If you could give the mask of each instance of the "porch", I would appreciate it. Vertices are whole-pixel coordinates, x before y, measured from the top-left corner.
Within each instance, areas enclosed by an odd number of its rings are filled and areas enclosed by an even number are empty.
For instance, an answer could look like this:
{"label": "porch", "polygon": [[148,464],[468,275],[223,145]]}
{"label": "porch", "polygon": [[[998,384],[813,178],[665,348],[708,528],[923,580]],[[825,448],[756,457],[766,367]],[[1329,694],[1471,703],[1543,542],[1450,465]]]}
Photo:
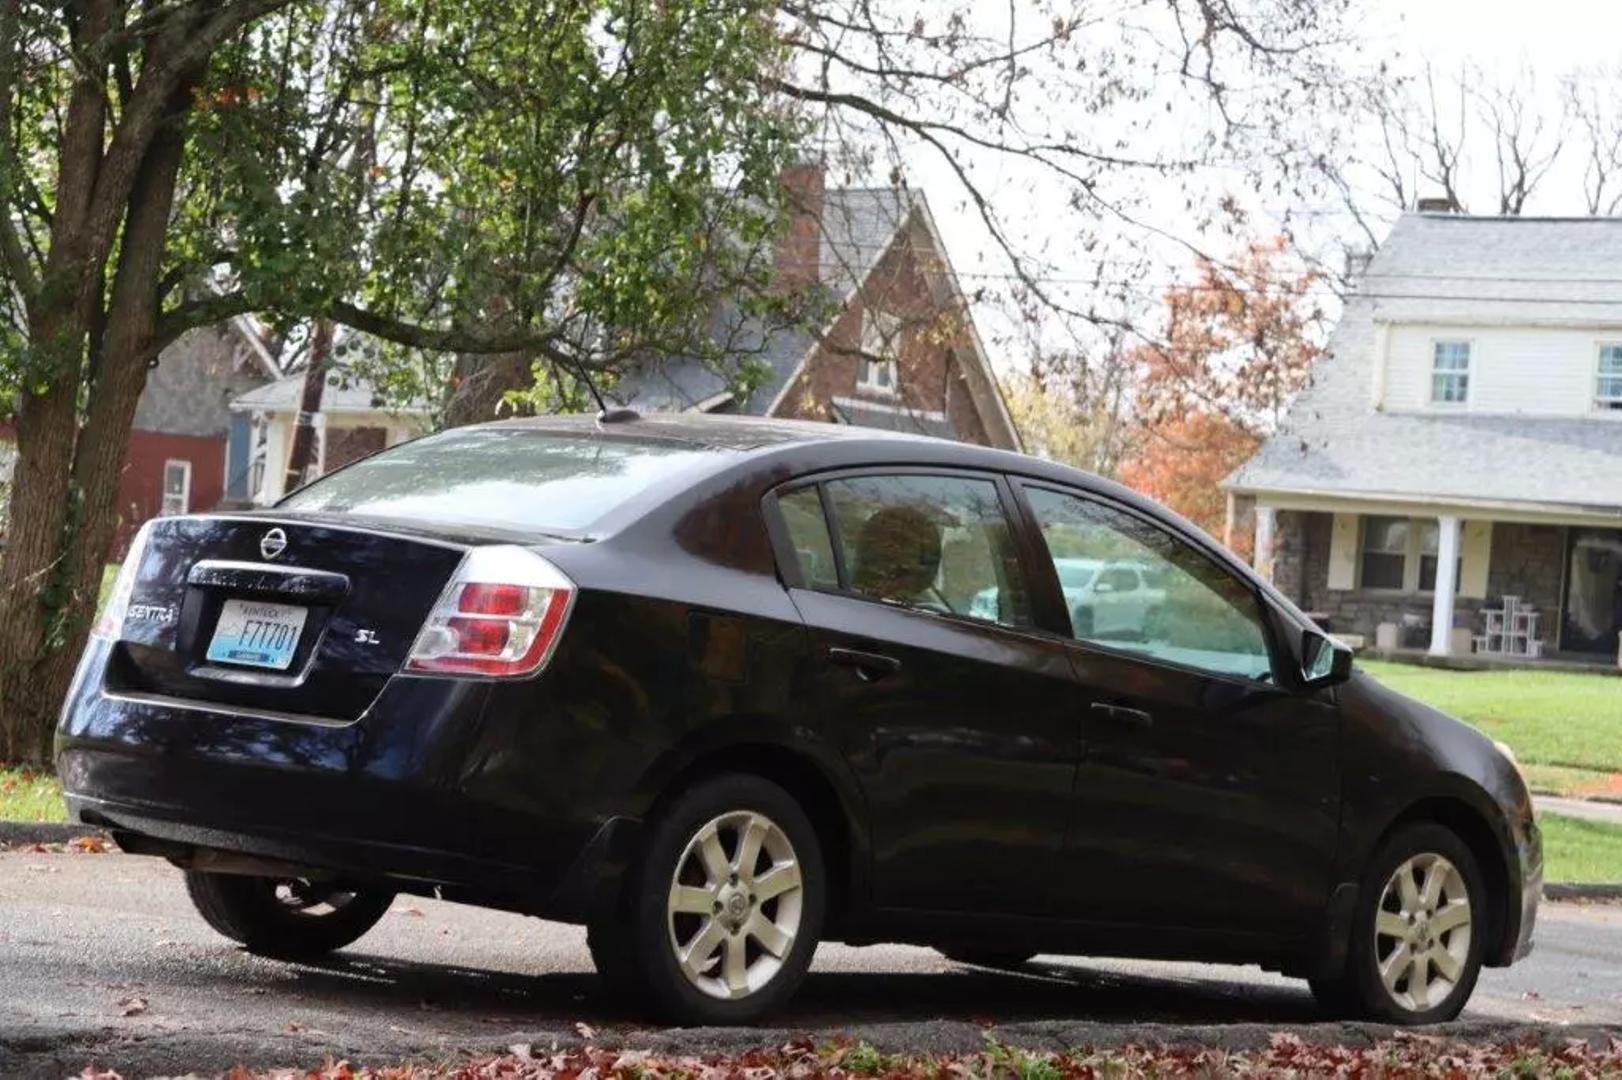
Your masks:
{"label": "porch", "polygon": [[1321,618],[1329,632],[1362,638],[1373,654],[1408,660],[1422,654],[1439,665],[1584,670],[1617,669],[1622,648],[1622,513],[1561,508],[1421,504],[1378,499],[1258,497],[1253,511],[1257,568],[1301,607]]}

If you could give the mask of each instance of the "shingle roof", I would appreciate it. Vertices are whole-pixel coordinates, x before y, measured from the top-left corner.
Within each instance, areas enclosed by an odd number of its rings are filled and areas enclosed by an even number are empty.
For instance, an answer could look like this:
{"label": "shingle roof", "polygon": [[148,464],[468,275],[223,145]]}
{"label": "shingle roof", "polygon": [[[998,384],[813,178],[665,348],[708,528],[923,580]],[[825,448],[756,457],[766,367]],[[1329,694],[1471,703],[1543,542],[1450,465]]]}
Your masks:
{"label": "shingle roof", "polygon": [[1611,509],[1622,508],[1622,424],[1609,417],[1555,418],[1508,415],[1442,415],[1378,411],[1371,404],[1376,327],[1381,322],[1543,325],[1610,325],[1622,330],[1622,219],[1519,219],[1412,214],[1402,216],[1348,301],[1310,386],[1296,400],[1280,432],[1227,481],[1235,489],[1520,502]]}
{"label": "shingle roof", "polygon": [[[419,412],[427,409],[425,404],[415,404],[403,408],[383,404],[369,381],[361,376],[334,371],[329,373],[322,397],[322,411],[334,413],[345,412]],[[231,407],[240,411],[296,412],[299,407],[305,374],[301,371],[242,394],[232,401]]]}
{"label": "shingle roof", "polygon": [[[891,188],[832,188],[823,193],[819,265],[823,287],[834,301],[842,301],[878,261],[912,213],[912,198],[904,191]],[[727,379],[694,359],[679,357],[656,362],[628,375],[616,386],[615,397],[642,411],[678,411],[704,403],[725,391]],[[738,407],[741,412],[762,415],[784,387],[815,340],[808,331],[796,329],[764,333],[758,323],[739,326],[736,309],[727,309],[718,314],[717,336],[729,333],[740,350],[753,352],[770,370],[770,376]]]}

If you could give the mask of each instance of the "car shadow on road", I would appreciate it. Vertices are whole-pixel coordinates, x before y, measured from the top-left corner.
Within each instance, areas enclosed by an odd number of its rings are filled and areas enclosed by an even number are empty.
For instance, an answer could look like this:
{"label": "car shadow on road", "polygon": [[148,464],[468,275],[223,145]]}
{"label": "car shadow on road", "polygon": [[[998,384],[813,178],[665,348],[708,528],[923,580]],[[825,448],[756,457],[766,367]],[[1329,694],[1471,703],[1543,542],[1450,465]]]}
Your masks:
{"label": "car shadow on road", "polygon": [[[941,972],[814,971],[774,1023],[783,1026],[829,1027],[878,1022],[949,1019],[979,1022],[1049,1019],[1194,1023],[1253,1022],[1307,1022],[1320,1018],[1304,986],[1234,982],[1173,974],[1162,976],[1127,973],[1077,962],[1052,963],[1039,960],[1008,970],[949,964]],[[608,1023],[646,1021],[628,1003],[614,998],[591,971],[522,974],[342,952],[322,961],[298,963],[297,994],[305,1003],[322,1002],[349,1011],[412,1009],[435,1014],[440,1022],[493,1023],[554,1021]]]}

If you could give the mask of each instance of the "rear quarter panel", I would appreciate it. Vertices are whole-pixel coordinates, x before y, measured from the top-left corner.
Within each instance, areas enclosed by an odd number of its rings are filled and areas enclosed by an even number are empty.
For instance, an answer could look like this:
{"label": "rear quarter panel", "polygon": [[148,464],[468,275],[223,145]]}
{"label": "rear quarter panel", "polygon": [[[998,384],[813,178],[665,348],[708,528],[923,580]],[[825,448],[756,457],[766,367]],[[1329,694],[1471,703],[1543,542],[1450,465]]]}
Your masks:
{"label": "rear quarter panel", "polygon": [[466,768],[465,787],[477,800],[543,817],[599,820],[645,816],[681,773],[708,756],[755,744],[780,748],[816,765],[849,813],[855,814],[854,789],[837,754],[826,743],[815,710],[806,630],[776,574],[759,505],[760,492],[780,474],[772,469],[743,479],[712,477],[602,541],[549,548],[544,551],[582,590],[557,653],[542,677],[532,682],[497,686]]}

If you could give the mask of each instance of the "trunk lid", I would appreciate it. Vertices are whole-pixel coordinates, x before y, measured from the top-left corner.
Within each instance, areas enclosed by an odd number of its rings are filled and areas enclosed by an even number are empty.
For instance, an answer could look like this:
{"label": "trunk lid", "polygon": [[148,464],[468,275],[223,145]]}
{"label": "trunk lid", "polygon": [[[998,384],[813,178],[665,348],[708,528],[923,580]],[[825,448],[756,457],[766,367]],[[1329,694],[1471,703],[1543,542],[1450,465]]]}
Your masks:
{"label": "trunk lid", "polygon": [[117,694],[147,694],[335,722],[350,722],[360,717],[404,661],[429,612],[469,547],[438,532],[348,527],[286,514],[167,517],[153,522],[130,595],[130,603],[107,670],[107,691]]}

